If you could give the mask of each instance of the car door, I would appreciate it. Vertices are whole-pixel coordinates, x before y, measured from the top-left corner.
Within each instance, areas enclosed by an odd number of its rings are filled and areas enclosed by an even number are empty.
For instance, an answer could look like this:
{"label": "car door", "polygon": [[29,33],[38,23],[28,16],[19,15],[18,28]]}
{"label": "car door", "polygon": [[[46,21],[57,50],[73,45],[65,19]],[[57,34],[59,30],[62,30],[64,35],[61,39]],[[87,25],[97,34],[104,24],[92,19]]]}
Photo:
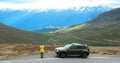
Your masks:
{"label": "car door", "polygon": [[68,50],[68,54],[71,55],[76,55],[78,52],[77,46],[76,45],[72,45]]}
{"label": "car door", "polygon": [[76,54],[79,55],[81,54],[83,50],[83,46],[78,45],[77,47],[76,45],[77,49]]}

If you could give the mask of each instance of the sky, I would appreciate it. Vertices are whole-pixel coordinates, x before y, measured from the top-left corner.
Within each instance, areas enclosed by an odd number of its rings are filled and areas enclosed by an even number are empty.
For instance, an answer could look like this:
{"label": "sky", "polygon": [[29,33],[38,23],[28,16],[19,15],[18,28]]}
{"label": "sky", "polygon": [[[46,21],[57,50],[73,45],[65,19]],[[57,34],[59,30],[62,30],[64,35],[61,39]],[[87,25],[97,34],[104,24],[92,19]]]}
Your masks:
{"label": "sky", "polygon": [[102,6],[100,5],[105,6],[106,6],[114,8],[120,7],[120,0],[0,0],[0,10],[8,9],[15,10],[26,10],[33,11],[31,10],[40,11],[45,11],[53,9],[57,10],[61,10],[72,9],[79,10],[80,7],[87,6],[91,7],[98,6]]}

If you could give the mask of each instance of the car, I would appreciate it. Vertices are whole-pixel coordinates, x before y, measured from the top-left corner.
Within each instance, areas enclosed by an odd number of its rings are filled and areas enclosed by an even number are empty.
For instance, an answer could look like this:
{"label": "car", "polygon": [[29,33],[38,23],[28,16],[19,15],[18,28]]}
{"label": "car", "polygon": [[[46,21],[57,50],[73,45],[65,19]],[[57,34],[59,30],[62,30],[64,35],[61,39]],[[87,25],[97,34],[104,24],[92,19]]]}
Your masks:
{"label": "car", "polygon": [[77,43],[73,43],[71,44],[67,44],[67,45],[63,47],[59,47],[55,48],[55,52],[57,55],[58,56],[62,58],[66,57],[70,55],[74,55],[74,56],[78,55],[83,58],[87,58],[89,56],[90,52],[89,47],[86,45]]}

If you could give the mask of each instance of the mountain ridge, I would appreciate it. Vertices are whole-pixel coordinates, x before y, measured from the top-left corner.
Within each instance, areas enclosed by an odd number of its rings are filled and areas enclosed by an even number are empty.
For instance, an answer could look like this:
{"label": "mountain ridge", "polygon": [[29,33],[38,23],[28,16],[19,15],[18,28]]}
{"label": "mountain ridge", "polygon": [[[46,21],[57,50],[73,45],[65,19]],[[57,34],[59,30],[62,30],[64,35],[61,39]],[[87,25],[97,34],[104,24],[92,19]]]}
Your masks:
{"label": "mountain ridge", "polygon": [[[69,42],[67,43],[71,42],[75,42],[86,43],[91,45],[95,44],[93,45],[120,45],[120,37],[119,39],[120,35],[120,28],[119,30],[120,24],[120,8],[118,8],[107,12],[105,12],[101,14],[97,17],[94,19],[83,24],[78,25],[70,27],[70,28],[65,29],[58,32],[55,32],[55,37],[53,37],[57,39],[61,42]],[[67,30],[72,28],[73,28],[74,28],[73,30],[69,31]],[[84,24],[86,25],[81,27],[79,26],[84,25]],[[58,35],[56,37],[56,34],[60,34]],[[77,27],[79,28],[76,28]],[[63,37],[65,38],[62,38]]]}

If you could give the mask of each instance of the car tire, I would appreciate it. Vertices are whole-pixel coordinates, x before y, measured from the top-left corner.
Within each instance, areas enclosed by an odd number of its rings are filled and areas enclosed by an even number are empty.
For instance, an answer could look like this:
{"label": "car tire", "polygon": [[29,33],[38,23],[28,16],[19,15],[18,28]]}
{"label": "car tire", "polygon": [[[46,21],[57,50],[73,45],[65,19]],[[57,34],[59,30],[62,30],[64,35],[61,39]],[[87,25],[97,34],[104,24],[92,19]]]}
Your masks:
{"label": "car tire", "polygon": [[60,55],[58,55],[62,58],[64,58],[68,55],[65,53],[60,53]]}
{"label": "car tire", "polygon": [[82,53],[81,57],[83,58],[87,58],[88,56],[88,54],[86,53]]}

